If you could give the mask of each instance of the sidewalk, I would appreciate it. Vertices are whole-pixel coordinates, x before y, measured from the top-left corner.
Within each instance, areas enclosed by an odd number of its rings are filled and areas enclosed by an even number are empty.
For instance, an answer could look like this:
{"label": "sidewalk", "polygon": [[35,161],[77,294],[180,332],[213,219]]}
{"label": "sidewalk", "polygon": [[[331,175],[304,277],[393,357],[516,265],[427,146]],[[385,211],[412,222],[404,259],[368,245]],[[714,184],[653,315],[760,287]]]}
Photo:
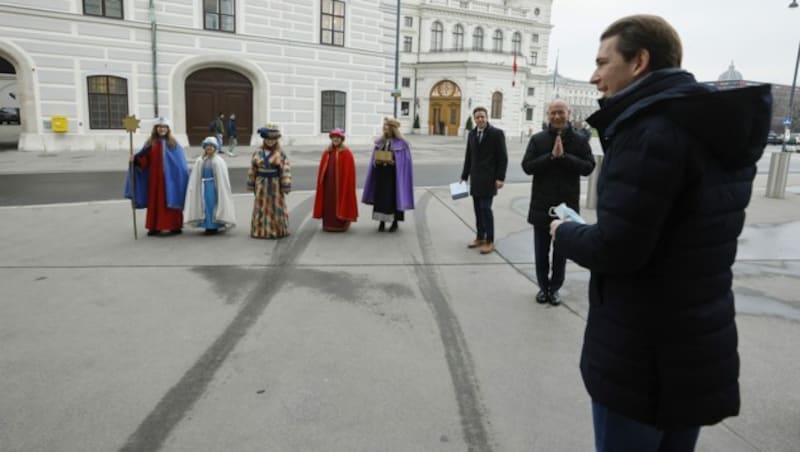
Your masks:
{"label": "sidewalk", "polygon": [[[531,228],[525,221],[531,184],[514,182],[502,189],[495,202],[497,252],[484,257],[464,247],[474,234],[471,202],[450,200],[446,186],[415,189],[416,206],[396,234],[377,233],[368,206],[360,205],[360,219],[347,234],[325,234],[311,217],[313,192],[294,192],[288,197],[292,235],[282,241],[261,241],[248,238],[252,195],[234,195],[238,227],[211,239],[191,230],[173,238],[142,237],[144,214],[137,215],[140,239],[133,241],[130,205],[125,200],[0,209],[5,236],[0,262],[0,329],[3,333],[0,367],[5,391],[1,392],[0,450],[83,451],[119,450],[126,442],[145,450],[325,451],[380,450],[389,452],[491,450],[499,452],[592,450],[590,403],[581,382],[577,365],[587,310],[588,272],[569,263],[561,308],[546,308],[535,304]],[[800,440],[800,392],[797,387],[800,355],[800,194],[790,191],[783,200],[765,198],[766,174],[757,176],[734,270],[743,404],[740,416],[702,430],[698,452],[796,451]],[[127,153],[75,152],[51,155],[0,150],[0,174],[72,171],[116,171],[126,168]],[[457,138],[410,136],[415,163],[461,160],[465,143]],[[287,150],[295,165],[317,166],[320,150],[300,147]],[[224,157],[232,167],[247,167],[249,159],[241,146],[236,158]],[[509,142],[509,165],[519,165],[522,145]],[[584,218],[593,223],[596,212],[583,208]],[[800,175],[792,173],[789,186],[800,186]],[[355,149],[357,160],[366,159],[369,150]]]}

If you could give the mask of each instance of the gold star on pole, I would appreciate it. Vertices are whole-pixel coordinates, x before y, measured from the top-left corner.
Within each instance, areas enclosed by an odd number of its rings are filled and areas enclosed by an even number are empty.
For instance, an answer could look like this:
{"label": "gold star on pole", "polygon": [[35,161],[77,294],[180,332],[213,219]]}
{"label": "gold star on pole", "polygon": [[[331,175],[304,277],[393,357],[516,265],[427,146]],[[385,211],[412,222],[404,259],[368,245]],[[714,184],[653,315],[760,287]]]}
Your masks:
{"label": "gold star on pole", "polygon": [[138,129],[140,124],[140,120],[135,117],[135,115],[131,115],[133,116],[128,116],[123,119],[123,125],[124,129],[130,133],[134,132]]}

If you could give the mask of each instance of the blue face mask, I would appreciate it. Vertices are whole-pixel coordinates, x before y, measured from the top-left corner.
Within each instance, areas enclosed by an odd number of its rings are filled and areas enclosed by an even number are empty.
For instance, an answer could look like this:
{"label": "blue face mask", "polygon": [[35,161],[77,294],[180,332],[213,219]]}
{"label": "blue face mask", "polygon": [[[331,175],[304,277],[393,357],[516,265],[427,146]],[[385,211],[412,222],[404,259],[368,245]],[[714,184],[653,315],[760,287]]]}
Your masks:
{"label": "blue face mask", "polygon": [[586,224],[586,221],[573,209],[569,207],[563,202],[558,205],[559,206],[550,207],[548,212],[551,217],[558,218],[564,221],[572,221],[576,222],[580,224]]}

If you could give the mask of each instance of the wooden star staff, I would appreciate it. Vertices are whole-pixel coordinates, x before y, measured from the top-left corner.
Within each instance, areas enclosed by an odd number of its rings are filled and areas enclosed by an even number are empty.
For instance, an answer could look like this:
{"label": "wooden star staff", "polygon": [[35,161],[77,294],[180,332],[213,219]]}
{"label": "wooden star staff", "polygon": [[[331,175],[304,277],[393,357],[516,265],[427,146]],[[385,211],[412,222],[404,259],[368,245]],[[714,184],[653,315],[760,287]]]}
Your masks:
{"label": "wooden star staff", "polygon": [[136,216],[136,209],[135,200],[136,196],[135,181],[133,158],[133,134],[139,127],[141,121],[134,116],[136,115],[129,115],[123,119],[123,127],[129,134],[130,151],[129,154],[129,173],[130,187],[131,203],[133,218],[133,222],[134,240],[138,239]]}

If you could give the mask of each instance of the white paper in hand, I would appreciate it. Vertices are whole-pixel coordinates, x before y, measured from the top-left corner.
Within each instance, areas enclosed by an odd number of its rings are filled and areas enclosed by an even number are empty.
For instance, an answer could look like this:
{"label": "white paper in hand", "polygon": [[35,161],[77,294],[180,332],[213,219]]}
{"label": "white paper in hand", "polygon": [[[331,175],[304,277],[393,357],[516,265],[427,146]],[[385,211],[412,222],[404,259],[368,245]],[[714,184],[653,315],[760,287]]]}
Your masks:
{"label": "white paper in hand", "polygon": [[455,200],[467,197],[469,193],[469,189],[467,183],[463,181],[455,182],[449,185],[452,199]]}

